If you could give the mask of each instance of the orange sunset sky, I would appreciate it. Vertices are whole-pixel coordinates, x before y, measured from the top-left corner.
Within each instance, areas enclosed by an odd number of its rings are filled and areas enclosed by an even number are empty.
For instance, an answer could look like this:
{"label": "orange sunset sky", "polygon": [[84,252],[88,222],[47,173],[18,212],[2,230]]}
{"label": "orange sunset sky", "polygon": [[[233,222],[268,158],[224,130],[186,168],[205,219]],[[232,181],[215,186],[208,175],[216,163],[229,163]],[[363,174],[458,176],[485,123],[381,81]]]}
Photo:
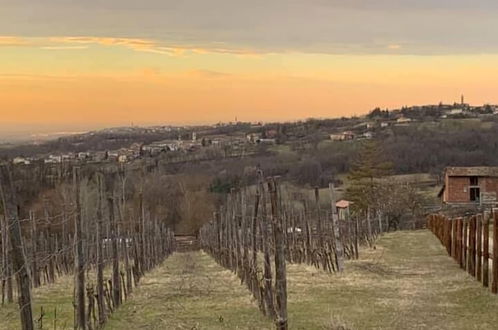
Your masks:
{"label": "orange sunset sky", "polygon": [[362,1],[314,0],[238,1],[232,0],[136,1],[0,0],[0,130],[8,131],[36,129],[88,129],[114,125],[183,124],[213,123],[233,120],[256,121],[293,120],[314,117],[334,117],[365,113],[377,106],[391,108],[407,105],[457,101],[463,93],[472,104],[498,103],[498,47],[497,22],[498,5],[493,1],[468,1],[392,0]]}

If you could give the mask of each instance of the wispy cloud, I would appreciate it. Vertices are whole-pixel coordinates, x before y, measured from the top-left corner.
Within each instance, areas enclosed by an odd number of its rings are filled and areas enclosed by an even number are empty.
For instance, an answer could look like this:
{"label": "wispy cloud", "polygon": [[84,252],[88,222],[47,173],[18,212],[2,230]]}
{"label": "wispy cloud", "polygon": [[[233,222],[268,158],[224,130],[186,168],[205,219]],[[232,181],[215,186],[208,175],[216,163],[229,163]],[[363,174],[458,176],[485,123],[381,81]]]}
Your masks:
{"label": "wispy cloud", "polygon": [[209,70],[202,69],[198,69],[196,70],[192,70],[185,73],[188,75],[193,76],[201,78],[210,78],[208,79],[217,78],[223,78],[231,76],[231,74],[222,72]]}
{"label": "wispy cloud", "polygon": [[257,51],[240,48],[233,48],[214,46],[190,45],[185,45],[171,44],[165,41],[149,39],[129,38],[104,37],[84,36],[70,36],[36,37],[5,36],[0,36],[0,47],[5,46],[10,46],[35,47],[46,50],[76,50],[85,49],[92,45],[97,45],[109,47],[124,47],[134,51],[152,53],[171,56],[183,56],[189,54],[207,54],[211,53],[226,54],[231,54],[239,56],[257,56],[259,54]]}
{"label": "wispy cloud", "polygon": [[28,44],[28,43],[24,38],[12,36],[0,36],[0,46],[20,46]]}
{"label": "wispy cloud", "polygon": [[42,46],[41,49],[50,50],[77,50],[86,49],[89,47],[85,46]]}

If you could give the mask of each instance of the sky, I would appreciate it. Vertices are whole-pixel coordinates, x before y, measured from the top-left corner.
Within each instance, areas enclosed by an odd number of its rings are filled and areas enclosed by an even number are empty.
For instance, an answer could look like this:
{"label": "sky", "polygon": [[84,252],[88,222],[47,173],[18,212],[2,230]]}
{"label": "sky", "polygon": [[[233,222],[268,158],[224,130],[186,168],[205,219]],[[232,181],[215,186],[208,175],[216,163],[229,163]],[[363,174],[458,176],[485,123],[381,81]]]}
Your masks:
{"label": "sky", "polygon": [[221,121],[286,121],[317,117],[337,117],[363,114],[376,107],[395,108],[407,105],[459,101],[461,93],[472,104],[498,103],[498,19],[498,2],[490,0],[302,0],[209,0],[85,0],[0,0],[0,132],[69,131],[120,125],[187,124],[215,123]]}

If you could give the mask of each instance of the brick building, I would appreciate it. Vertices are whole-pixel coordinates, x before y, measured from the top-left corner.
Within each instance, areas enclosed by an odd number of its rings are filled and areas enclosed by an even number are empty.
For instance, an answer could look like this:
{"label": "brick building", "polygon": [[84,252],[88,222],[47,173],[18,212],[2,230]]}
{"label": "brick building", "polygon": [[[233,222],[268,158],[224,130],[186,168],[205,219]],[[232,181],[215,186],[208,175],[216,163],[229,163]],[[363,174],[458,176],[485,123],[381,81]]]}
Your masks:
{"label": "brick building", "polygon": [[443,203],[450,204],[496,204],[498,193],[498,167],[446,167],[444,174],[444,185],[439,194],[442,199]]}

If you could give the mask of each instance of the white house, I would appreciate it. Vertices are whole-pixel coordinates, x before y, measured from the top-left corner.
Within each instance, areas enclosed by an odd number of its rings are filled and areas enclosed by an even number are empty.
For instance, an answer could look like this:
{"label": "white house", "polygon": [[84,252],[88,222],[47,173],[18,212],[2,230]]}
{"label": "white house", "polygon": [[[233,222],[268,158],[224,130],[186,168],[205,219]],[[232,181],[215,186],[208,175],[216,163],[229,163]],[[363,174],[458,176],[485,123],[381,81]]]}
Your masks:
{"label": "white house", "polygon": [[456,108],[446,111],[446,114],[449,115],[454,115],[461,114],[463,113],[463,109],[459,108]]}
{"label": "white house", "polygon": [[355,135],[353,132],[349,131],[345,131],[345,132],[334,134],[330,134],[330,139],[333,141],[340,141],[353,140],[355,136]]}
{"label": "white house", "polygon": [[19,165],[17,164],[29,165],[31,163],[30,160],[27,159],[23,157],[15,157],[12,162],[14,163],[12,164]]}
{"label": "white house", "polygon": [[401,117],[397,118],[396,122],[402,124],[406,123],[410,123],[412,120],[411,118]]}
{"label": "white house", "polygon": [[127,156],[122,154],[123,155],[119,155],[118,158],[118,162],[123,163],[125,163],[127,160],[128,159]]}

